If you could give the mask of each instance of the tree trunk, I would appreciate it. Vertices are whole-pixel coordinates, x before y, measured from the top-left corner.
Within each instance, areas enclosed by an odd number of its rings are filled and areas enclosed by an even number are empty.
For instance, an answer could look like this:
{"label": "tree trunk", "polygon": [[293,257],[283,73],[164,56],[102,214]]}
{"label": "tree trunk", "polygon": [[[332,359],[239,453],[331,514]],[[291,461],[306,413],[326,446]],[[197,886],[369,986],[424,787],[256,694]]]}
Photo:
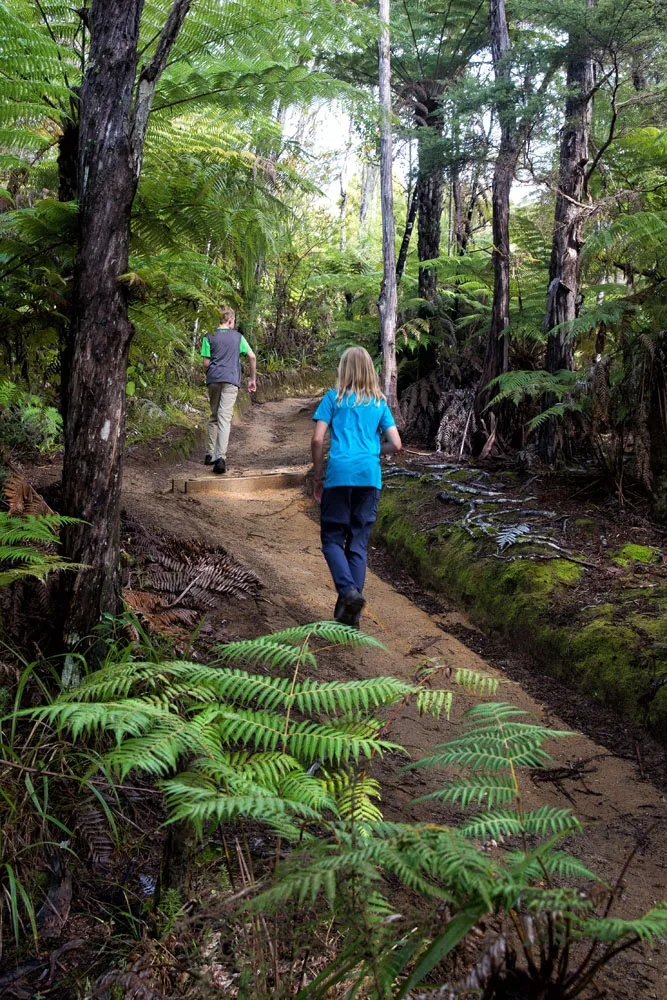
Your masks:
{"label": "tree trunk", "polygon": [[488,383],[508,369],[509,340],[506,333],[510,320],[510,242],[509,233],[510,211],[510,193],[518,156],[515,113],[510,88],[511,78],[508,57],[510,41],[504,0],[490,0],[490,25],[492,56],[496,81],[503,81],[507,86],[507,92],[498,107],[501,130],[500,146],[494,169],[492,188],[492,216],[494,289],[490,327],[476,407],[477,414],[481,413],[489,399]]}
{"label": "tree trunk", "polygon": [[[436,259],[440,254],[441,222],[443,203],[444,174],[439,152],[422,134],[418,147],[418,157],[419,171],[417,184],[418,196],[418,257],[420,262]],[[435,268],[419,268],[419,296],[430,302],[434,302],[437,290],[437,272]],[[440,132],[439,105],[430,102],[427,106],[429,112],[425,121],[425,135],[428,137]]]}
{"label": "tree trunk", "polygon": [[163,851],[162,863],[153,903],[154,911],[158,910],[167,891],[172,890],[178,893],[181,902],[186,902],[189,896],[191,887],[191,877],[197,846],[197,836],[193,824],[187,821],[177,821],[169,825]]}
{"label": "tree trunk", "polygon": [[451,174],[451,196],[453,203],[453,207],[452,218],[450,226],[452,239],[452,247],[455,242],[457,254],[461,254],[465,251],[464,242],[464,236],[465,222],[463,193],[461,181],[458,169],[452,169]]}
{"label": "tree trunk", "polygon": [[382,117],[380,147],[380,172],[382,215],[383,279],[379,301],[380,331],[382,350],[382,369],[381,376],[382,388],[397,423],[401,422],[397,394],[396,329],[397,319],[397,297],[394,212],[393,201],[393,180],[392,125],[390,41],[389,27],[390,13],[390,0],[379,0],[379,16],[382,25],[378,48],[379,92]]}
{"label": "tree trunk", "polygon": [[[572,52],[567,67],[567,82],[568,94],[565,107],[565,120],[561,136],[559,167],[547,306],[544,326],[549,333],[546,354],[546,370],[552,373],[573,367],[575,346],[572,331],[572,324],[578,314],[580,277],[580,254],[583,244],[581,232],[583,215],[580,207],[584,186],[592,112],[593,62],[589,53],[580,50]],[[551,465],[556,456],[556,422],[552,419],[542,425],[539,440],[539,451],[543,460]],[[549,396],[544,399],[544,410],[553,405],[554,399]]]}
{"label": "tree trunk", "polygon": [[[59,201],[66,202],[78,199],[79,190],[79,94],[71,102],[72,116],[67,122],[58,142],[58,177],[59,181],[58,196]],[[68,406],[68,392],[72,352],[72,331],[70,322],[60,337],[59,349],[60,357],[60,405],[65,427],[66,426]]]}
{"label": "tree trunk", "polygon": [[75,200],[78,196],[78,168],[79,146],[79,128],[78,121],[70,120],[66,125],[58,141],[58,176],[59,182],[58,197],[59,201],[64,202]]}
{"label": "tree trunk", "polygon": [[417,210],[419,201],[419,181],[417,181],[411,198],[406,221],[404,233],[402,240],[396,267],[396,277],[397,285],[400,284],[405,268],[409,246],[417,214]]}
{"label": "tree trunk", "polygon": [[651,473],[653,481],[655,512],[657,516],[663,523],[667,523],[667,354],[667,336],[663,333],[657,340],[655,357],[653,362],[654,372],[648,420],[648,429],[650,437],[650,451]]}
{"label": "tree trunk", "polygon": [[142,0],[94,0],[90,13],[91,40],[89,62],[81,93],[79,160],[79,245],[74,277],[71,363],[70,367],[63,475],[64,512],[86,522],[66,529],[63,549],[69,558],[88,567],[75,575],[66,573],[64,637],[67,649],[89,636],[104,614],[120,611],[119,551],[122,460],[125,433],[126,377],[128,356],[133,330],[128,318],[127,288],[120,279],[128,267],[131,209],[138,181],[148,118],[156,84],[189,7],[189,0],[174,0],[151,62],[141,70],[135,91]]}
{"label": "tree trunk", "polygon": [[344,181],[344,175],[341,171],[340,180],[340,196],[339,219],[340,228],[339,245],[340,251],[344,253],[346,246],[346,224],[348,197],[347,180]]}
{"label": "tree trunk", "polygon": [[460,178],[458,171],[454,170],[452,174],[452,188],[454,207],[453,229],[457,253],[462,256],[466,253],[468,243],[472,234],[472,228],[473,217],[478,195],[478,178],[477,174],[473,177],[470,195],[466,203]]}
{"label": "tree trunk", "polygon": [[368,214],[376,187],[379,172],[377,164],[369,161],[365,161],[362,165],[361,196],[359,214],[359,236],[360,240],[364,237],[367,225]]}

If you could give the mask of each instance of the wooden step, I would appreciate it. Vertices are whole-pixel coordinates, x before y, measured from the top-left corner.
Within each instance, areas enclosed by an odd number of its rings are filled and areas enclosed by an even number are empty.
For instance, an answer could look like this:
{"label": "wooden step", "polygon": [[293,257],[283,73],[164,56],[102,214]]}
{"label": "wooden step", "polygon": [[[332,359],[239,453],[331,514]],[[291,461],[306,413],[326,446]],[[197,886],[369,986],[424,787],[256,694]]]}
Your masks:
{"label": "wooden step", "polygon": [[191,479],[172,479],[172,491],[181,493],[194,494],[239,493],[252,494],[259,492],[302,487],[305,483],[305,471],[281,471],[257,475],[228,476],[212,474],[208,476]]}

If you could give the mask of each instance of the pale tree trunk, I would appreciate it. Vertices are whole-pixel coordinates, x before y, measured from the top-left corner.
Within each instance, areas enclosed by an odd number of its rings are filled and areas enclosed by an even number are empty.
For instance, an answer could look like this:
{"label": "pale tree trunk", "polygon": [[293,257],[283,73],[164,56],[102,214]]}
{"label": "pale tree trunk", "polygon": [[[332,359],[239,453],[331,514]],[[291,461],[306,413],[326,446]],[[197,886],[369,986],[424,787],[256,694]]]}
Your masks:
{"label": "pale tree trunk", "polygon": [[[489,399],[487,386],[490,381],[508,369],[509,342],[507,332],[510,320],[510,192],[518,157],[515,110],[511,93],[501,103],[498,110],[501,130],[500,146],[494,169],[492,188],[492,218],[494,287],[491,320],[476,407],[477,414],[481,414]],[[510,85],[510,68],[507,56],[510,50],[510,41],[504,0],[490,0],[490,28],[492,57],[496,81],[503,81]]]}
{"label": "pale tree trunk", "polygon": [[[581,259],[583,214],[581,204],[584,189],[592,113],[593,61],[589,52],[580,50],[572,52],[567,65],[567,97],[565,107],[565,119],[561,135],[558,179],[545,327],[549,332],[546,355],[546,370],[552,373],[573,367],[575,346],[572,331],[572,324],[578,313]],[[539,451],[543,460],[551,465],[556,456],[556,422],[552,418],[541,426],[539,441]],[[549,394],[544,401],[544,410],[553,405],[555,399]]]}
{"label": "pale tree trunk", "polygon": [[365,236],[368,219],[369,208],[370,209],[377,184],[379,170],[377,164],[369,161],[364,161],[362,166],[361,195],[359,215],[359,235],[360,241]]}
{"label": "pale tree trunk", "polygon": [[347,239],[346,238],[346,224],[348,199],[347,178],[343,178],[345,173],[341,172],[340,179],[340,196],[339,219],[340,230],[339,239],[339,247],[341,252],[345,251]]}
{"label": "pale tree trunk", "polygon": [[74,278],[71,358],[63,476],[64,512],[87,522],[67,529],[64,539],[65,555],[89,568],[65,577],[64,640],[69,649],[90,635],[105,613],[116,614],[121,608],[119,574],[122,459],[125,433],[126,371],[133,329],[129,321],[126,287],[121,279],[128,269],[131,209],[138,182],[147,123],[155,87],[188,10],[190,0],[175,0],[150,63],[137,75],[141,0],[93,0],[90,16],[90,58],[81,93],[79,160],[79,246]]}
{"label": "pale tree trunk", "polygon": [[382,213],[383,281],[379,300],[380,336],[382,351],[382,369],[381,376],[382,388],[395,419],[399,423],[400,416],[397,394],[396,329],[397,321],[397,296],[394,211],[393,200],[393,177],[392,124],[390,42],[389,24],[390,16],[390,0],[379,0],[379,15],[382,26],[379,42],[379,93],[382,117],[380,147],[380,174]]}

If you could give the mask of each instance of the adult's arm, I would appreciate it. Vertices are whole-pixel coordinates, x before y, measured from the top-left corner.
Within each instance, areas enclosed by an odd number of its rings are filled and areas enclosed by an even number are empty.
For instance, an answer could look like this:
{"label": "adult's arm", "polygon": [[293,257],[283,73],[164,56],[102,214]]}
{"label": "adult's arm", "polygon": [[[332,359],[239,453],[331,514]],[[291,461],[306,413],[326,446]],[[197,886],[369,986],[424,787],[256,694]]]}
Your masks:
{"label": "adult's arm", "polygon": [[313,489],[313,494],[316,501],[321,503],[324,479],[323,469],[324,457],[324,444],[328,425],[326,421],[316,421],[311,441],[311,451],[313,463],[314,484]]}
{"label": "adult's arm", "polygon": [[250,365],[250,377],[248,383],[248,392],[256,392],[256,355],[249,347],[247,354]]}
{"label": "adult's arm", "polygon": [[393,426],[384,431],[385,439],[381,445],[381,454],[386,455],[397,453],[402,449],[402,443],[399,432],[395,426]]}

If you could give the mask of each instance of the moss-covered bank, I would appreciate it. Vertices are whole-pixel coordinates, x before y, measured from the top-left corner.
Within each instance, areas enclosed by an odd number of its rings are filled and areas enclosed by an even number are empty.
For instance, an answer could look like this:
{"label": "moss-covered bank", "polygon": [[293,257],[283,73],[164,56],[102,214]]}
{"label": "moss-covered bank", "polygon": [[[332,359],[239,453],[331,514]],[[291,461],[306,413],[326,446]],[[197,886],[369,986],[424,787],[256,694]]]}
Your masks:
{"label": "moss-covered bank", "polygon": [[[499,560],[490,549],[487,538],[471,538],[463,528],[454,526],[425,531],[420,526],[427,487],[417,480],[395,489],[383,490],[375,536],[408,571],[422,583],[465,609],[476,625],[500,629],[514,646],[532,654],[537,665],[617,711],[623,718],[646,727],[667,742],[667,685],[660,686],[660,679],[667,674],[667,586],[640,589],[638,599],[627,587],[628,581],[614,580],[604,602],[588,606],[591,594],[584,578],[590,571],[564,558],[535,561],[529,559]],[[650,563],[654,551],[631,552],[624,550],[615,559],[627,566],[634,560]]]}

